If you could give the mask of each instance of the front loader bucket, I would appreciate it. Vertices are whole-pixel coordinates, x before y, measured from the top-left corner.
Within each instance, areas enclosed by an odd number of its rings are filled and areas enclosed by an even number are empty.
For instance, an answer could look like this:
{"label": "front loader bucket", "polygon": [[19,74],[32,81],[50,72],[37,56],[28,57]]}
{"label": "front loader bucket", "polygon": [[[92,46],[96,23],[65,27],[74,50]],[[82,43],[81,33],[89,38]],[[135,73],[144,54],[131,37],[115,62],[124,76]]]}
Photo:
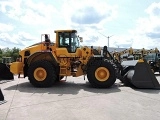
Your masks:
{"label": "front loader bucket", "polygon": [[9,80],[14,79],[13,75],[10,71],[9,67],[5,64],[4,63],[0,63],[0,80]]}
{"label": "front loader bucket", "polygon": [[3,101],[4,100],[4,96],[0,88],[0,101]]}
{"label": "front loader bucket", "polygon": [[[137,88],[146,88],[159,89],[160,87],[160,85],[154,74],[151,69],[149,65],[146,61],[142,60],[133,61],[136,62],[129,67],[133,68],[127,71],[129,72],[125,72],[127,73],[123,76],[125,82],[126,81],[130,83],[130,85],[132,85]],[[134,65],[135,63],[135,67]]]}

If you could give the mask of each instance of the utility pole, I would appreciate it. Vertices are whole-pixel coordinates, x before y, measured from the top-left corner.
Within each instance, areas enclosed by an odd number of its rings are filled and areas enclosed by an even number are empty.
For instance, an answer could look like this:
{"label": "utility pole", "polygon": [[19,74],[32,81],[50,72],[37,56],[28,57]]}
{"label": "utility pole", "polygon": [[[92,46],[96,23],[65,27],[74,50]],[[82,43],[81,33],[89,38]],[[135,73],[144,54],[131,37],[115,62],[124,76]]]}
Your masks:
{"label": "utility pole", "polygon": [[100,34],[107,38],[108,38],[108,48],[109,46],[109,39],[114,35],[109,36],[105,36],[105,35],[99,32]]}
{"label": "utility pole", "polygon": [[108,38],[108,48],[109,46],[109,38],[113,36],[114,35],[106,37]]}

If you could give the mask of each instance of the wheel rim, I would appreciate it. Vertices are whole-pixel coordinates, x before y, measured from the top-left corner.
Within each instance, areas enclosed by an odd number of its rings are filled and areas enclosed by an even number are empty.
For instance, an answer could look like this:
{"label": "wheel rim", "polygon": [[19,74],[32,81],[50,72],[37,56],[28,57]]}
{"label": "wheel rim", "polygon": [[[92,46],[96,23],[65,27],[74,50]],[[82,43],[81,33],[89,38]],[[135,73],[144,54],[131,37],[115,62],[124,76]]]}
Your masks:
{"label": "wheel rim", "polygon": [[34,72],[34,76],[37,81],[44,81],[47,75],[47,73],[45,69],[41,67],[37,68],[36,68]]}
{"label": "wheel rim", "polygon": [[95,74],[95,76],[97,80],[102,82],[107,81],[110,75],[109,70],[107,68],[103,67],[98,67],[100,68],[96,69]]}

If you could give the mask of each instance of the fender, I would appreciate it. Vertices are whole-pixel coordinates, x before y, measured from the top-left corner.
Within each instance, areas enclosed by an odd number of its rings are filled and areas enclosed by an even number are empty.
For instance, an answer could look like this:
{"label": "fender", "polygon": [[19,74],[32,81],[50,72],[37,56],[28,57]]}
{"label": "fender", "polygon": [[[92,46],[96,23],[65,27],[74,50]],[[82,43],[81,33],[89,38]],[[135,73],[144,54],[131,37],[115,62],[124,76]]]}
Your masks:
{"label": "fender", "polygon": [[48,51],[45,51],[41,52],[36,52],[32,54],[27,58],[24,59],[24,68],[23,69],[24,73],[24,77],[29,76],[27,74],[28,68],[30,65],[32,63],[39,60],[47,60],[51,62],[54,66],[58,66],[59,65],[57,61],[57,58],[54,52]]}

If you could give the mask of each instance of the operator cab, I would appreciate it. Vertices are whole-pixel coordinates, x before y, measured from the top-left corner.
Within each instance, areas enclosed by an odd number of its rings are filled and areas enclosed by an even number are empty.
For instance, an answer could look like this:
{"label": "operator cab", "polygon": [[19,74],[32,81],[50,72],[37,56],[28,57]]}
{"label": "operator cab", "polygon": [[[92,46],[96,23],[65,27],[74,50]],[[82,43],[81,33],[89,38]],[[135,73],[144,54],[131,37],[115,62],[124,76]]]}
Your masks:
{"label": "operator cab", "polygon": [[79,48],[80,44],[79,43],[80,41],[78,36],[77,35],[77,31],[75,30],[70,30],[66,31],[58,31],[58,41],[59,45],[58,43],[59,48],[66,48],[69,53],[75,53],[77,48]]}

